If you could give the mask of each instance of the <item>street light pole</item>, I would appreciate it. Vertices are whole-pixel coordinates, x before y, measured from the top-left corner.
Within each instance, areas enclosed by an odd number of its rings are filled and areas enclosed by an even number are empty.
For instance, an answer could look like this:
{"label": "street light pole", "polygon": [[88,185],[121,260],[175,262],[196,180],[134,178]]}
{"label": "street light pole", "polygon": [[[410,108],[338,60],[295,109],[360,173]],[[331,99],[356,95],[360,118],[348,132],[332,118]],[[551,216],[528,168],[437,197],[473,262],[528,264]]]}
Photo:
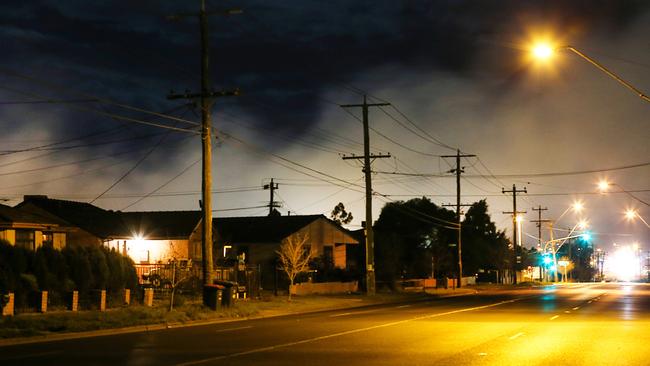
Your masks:
{"label": "street light pole", "polygon": [[650,102],[650,97],[645,94],[641,91],[608,69],[604,66],[582,52],[572,46],[565,46],[557,48],[559,50],[568,50],[574,53],[588,62],[603,72],[634,93],[646,102]]}

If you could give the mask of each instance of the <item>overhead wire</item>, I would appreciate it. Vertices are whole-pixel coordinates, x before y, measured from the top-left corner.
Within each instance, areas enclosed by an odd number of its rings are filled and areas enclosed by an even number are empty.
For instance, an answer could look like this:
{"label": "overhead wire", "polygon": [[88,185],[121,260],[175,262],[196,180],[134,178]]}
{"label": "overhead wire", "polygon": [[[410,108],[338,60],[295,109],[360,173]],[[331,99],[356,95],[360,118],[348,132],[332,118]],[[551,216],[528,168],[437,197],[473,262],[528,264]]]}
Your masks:
{"label": "overhead wire", "polygon": [[[129,169],[124,173],[108,187],[102,192],[90,201],[91,204],[108,192],[120,183],[144,162],[169,136],[172,131],[168,129],[155,144],[153,144],[149,150],[145,152],[141,158],[137,160],[135,164]],[[187,112],[187,110],[181,115],[184,116]]]}

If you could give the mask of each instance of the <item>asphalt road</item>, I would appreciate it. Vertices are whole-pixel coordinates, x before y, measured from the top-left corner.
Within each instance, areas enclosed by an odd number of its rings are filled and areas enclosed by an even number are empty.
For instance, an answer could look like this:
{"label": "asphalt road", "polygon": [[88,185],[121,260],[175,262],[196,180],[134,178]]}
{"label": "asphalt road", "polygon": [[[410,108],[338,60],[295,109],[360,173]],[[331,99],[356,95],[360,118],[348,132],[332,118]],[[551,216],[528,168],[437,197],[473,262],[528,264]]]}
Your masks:
{"label": "asphalt road", "polygon": [[398,305],[385,305],[346,310],[173,329],[144,333],[125,334],[15,346],[0,347],[0,365],[307,365],[637,365],[650,365],[650,286],[641,284],[574,284],[529,290],[502,291]]}

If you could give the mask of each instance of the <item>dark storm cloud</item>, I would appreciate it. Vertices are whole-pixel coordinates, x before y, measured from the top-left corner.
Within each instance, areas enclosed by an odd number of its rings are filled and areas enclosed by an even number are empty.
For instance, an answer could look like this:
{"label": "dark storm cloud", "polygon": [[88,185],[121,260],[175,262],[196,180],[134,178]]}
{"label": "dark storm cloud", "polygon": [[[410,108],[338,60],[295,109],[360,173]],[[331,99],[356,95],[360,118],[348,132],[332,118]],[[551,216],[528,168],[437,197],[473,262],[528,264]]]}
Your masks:
{"label": "dark storm cloud", "polygon": [[[549,25],[568,30],[575,39],[587,32],[615,35],[650,4],[640,1],[337,1],[291,1],[281,2],[253,1],[218,3],[209,1],[209,7],[242,7],[246,13],[230,17],[211,17],[212,79],[216,88],[240,87],[245,95],[225,104],[224,109],[251,116],[253,123],[275,127],[297,136],[308,130],[323,108],[321,94],[332,89],[340,88],[341,102],[355,101],[359,97],[339,85],[354,79],[359,75],[386,65],[407,72],[440,72],[461,75],[473,75],[477,69],[491,68],[516,81],[515,65],[476,58],[500,42],[518,42],[527,25]],[[52,1],[30,2],[5,1],[0,6],[0,40],[4,50],[3,67],[94,94],[157,110],[163,110],[173,105],[164,100],[168,89],[196,89],[198,82],[198,27],[194,18],[171,22],[164,17],[169,14],[194,12],[199,3],[154,1],[122,2]],[[90,130],[115,123],[96,116],[58,109],[59,116],[55,135],[67,136],[81,125]],[[23,90],[34,91],[34,83],[21,83]]]}

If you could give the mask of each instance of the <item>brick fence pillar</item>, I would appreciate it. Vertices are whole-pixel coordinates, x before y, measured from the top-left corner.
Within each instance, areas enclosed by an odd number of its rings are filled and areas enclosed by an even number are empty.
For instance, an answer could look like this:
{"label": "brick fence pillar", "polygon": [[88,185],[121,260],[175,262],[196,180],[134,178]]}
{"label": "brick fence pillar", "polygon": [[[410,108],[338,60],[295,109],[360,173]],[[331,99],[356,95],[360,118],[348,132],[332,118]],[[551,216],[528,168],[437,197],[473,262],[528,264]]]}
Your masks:
{"label": "brick fence pillar", "polygon": [[47,312],[48,300],[48,291],[41,291],[40,294],[40,301],[37,305],[38,309],[37,310],[42,313],[46,313]]}
{"label": "brick fence pillar", "polygon": [[130,289],[124,289],[124,305],[130,305],[131,300],[131,296]]}
{"label": "brick fence pillar", "polygon": [[79,294],[78,291],[72,291],[70,299],[69,310],[73,311],[74,312],[78,311],[79,298]]}
{"label": "brick fence pillar", "polygon": [[154,291],[153,288],[145,288],[144,291],[144,305],[149,307],[153,306]]}
{"label": "brick fence pillar", "polygon": [[6,295],[8,300],[7,302],[2,309],[2,316],[13,316],[14,314],[14,309],[15,305],[14,301],[15,294],[10,292]]}
{"label": "brick fence pillar", "polygon": [[99,295],[98,298],[99,302],[98,307],[99,311],[106,311],[106,290],[100,290],[98,294]]}

